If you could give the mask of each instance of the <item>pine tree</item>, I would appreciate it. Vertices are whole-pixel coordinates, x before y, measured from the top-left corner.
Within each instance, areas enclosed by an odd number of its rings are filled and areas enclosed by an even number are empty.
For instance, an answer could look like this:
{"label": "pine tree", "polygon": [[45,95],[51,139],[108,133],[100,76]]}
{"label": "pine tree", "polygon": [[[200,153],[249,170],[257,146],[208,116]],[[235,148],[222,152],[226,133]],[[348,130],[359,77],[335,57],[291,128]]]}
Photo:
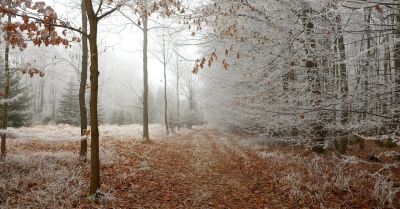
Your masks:
{"label": "pine tree", "polygon": [[[31,121],[31,115],[29,110],[30,108],[30,102],[32,98],[28,91],[28,86],[22,84],[21,80],[21,76],[15,71],[11,71],[10,88],[10,96],[8,120],[9,122],[9,127],[17,127],[26,126],[30,125]],[[4,90],[5,81],[4,80],[4,72],[0,70],[0,91]],[[0,101],[0,112],[2,112],[3,103]],[[2,116],[0,113],[0,121],[2,120]]]}
{"label": "pine tree", "polygon": [[60,124],[69,124],[75,126],[79,126],[80,122],[79,101],[78,86],[73,83],[72,81],[68,83],[68,86],[64,95],[63,95],[59,104],[59,108],[56,122]]}

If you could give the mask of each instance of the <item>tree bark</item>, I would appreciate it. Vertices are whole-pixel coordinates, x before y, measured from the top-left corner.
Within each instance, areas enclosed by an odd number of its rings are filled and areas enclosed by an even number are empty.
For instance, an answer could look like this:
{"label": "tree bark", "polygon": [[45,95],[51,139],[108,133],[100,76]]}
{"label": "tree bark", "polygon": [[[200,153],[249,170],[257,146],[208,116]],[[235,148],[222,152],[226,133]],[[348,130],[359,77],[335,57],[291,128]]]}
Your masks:
{"label": "tree bark", "polygon": [[361,71],[363,79],[362,87],[363,91],[363,107],[362,107],[364,112],[362,115],[362,119],[366,119],[367,115],[369,111],[368,105],[370,97],[369,94],[369,76],[370,68],[371,62],[370,64],[371,54],[371,28],[370,24],[371,20],[371,9],[369,8],[365,10],[366,14],[365,15],[365,19],[367,26],[366,30],[367,40],[367,46],[366,50],[367,50],[365,63]]}
{"label": "tree bark", "polygon": [[52,106],[52,117],[55,122],[56,120],[56,115],[57,111],[56,104],[57,106],[56,101],[57,101],[56,94],[56,90],[55,85],[56,84],[52,83],[51,90]]}
{"label": "tree bark", "polygon": [[164,82],[164,115],[164,119],[166,131],[167,136],[169,134],[168,119],[168,113],[167,96],[167,72],[166,74],[167,67],[166,52],[167,54],[165,47],[165,37],[163,37],[163,58]]}
{"label": "tree bark", "polygon": [[[390,63],[391,65],[391,59],[390,61],[391,54],[389,46],[390,41],[388,35],[385,39],[385,45],[386,45],[384,49],[384,66],[383,64],[384,70],[384,83],[386,84],[385,87],[385,92],[389,92],[390,89],[387,87],[390,86],[389,83],[388,75],[391,74],[389,69],[391,69]],[[388,112],[388,104],[390,104],[390,101],[385,100],[383,101],[382,102],[382,112],[385,116]]]}
{"label": "tree bark", "polygon": [[337,31],[339,35],[338,40],[338,48],[340,59],[339,58],[340,63],[339,66],[341,90],[342,97],[341,106],[341,121],[342,125],[346,125],[348,123],[349,119],[349,114],[348,93],[349,89],[348,85],[347,70],[346,62],[345,64],[346,58],[346,50],[345,46],[343,33],[341,24],[342,24],[340,15],[336,16]]}
{"label": "tree bark", "polygon": [[39,107],[38,112],[41,113],[43,112],[44,102],[44,95],[45,81],[44,77],[43,77],[39,79]]}
{"label": "tree bark", "polygon": [[[305,43],[304,47],[305,53],[305,64],[307,71],[308,83],[309,89],[312,94],[311,104],[313,109],[318,109],[321,104],[321,79],[322,81],[321,75],[318,71],[318,64],[316,60],[315,50],[316,46],[316,42],[314,37],[314,24],[311,18],[312,9],[308,3],[304,3],[303,14],[302,21],[305,32]],[[322,113],[317,111],[315,119],[311,122],[310,127],[312,130],[312,134],[316,142],[324,142],[324,136],[322,118]]]}
{"label": "tree bark", "polygon": [[176,78],[176,88],[177,104],[177,129],[179,132],[180,128],[180,108],[179,91],[179,81],[180,77],[179,68],[179,60],[177,55],[177,61]]}
{"label": "tree bark", "polygon": [[93,195],[96,194],[98,189],[100,189],[100,182],[99,147],[99,139],[98,120],[97,111],[98,89],[98,79],[99,75],[98,66],[98,51],[97,44],[98,22],[98,18],[95,13],[93,9],[92,0],[85,0],[85,5],[89,22],[90,28],[90,32],[89,39],[91,60],[90,73],[91,90],[90,99],[90,115],[91,137],[91,163],[90,182],[89,195]]}
{"label": "tree bark", "polygon": [[144,0],[145,8],[146,11],[143,11],[142,19],[143,21],[143,86],[144,84],[143,91],[143,137],[144,141],[150,141],[149,132],[148,105],[148,53],[148,19],[147,4],[147,0]]}
{"label": "tree bark", "polygon": [[[4,97],[3,110],[2,117],[3,115],[2,127],[4,131],[7,131],[8,125],[8,101],[10,93],[10,78],[9,57],[9,52],[10,50],[9,43],[6,43],[5,52],[5,68],[4,66],[5,74],[5,80]],[[6,142],[7,134],[6,132],[1,135],[1,150],[0,159],[4,159],[6,155]],[[11,16],[8,16],[8,23],[11,23]],[[7,41],[9,38],[9,34],[7,31]]]}
{"label": "tree bark", "polygon": [[[394,111],[393,124],[393,128],[395,131],[400,124],[400,107],[399,109],[400,103],[400,42],[398,41],[397,41],[394,46],[394,58],[395,78],[395,83],[394,81],[395,86],[394,91],[395,104]],[[397,28],[399,31],[400,27],[400,13],[398,12],[396,16],[396,22]],[[396,34],[397,38],[400,38],[400,34],[398,33]]]}
{"label": "tree bark", "polygon": [[[81,77],[79,93],[80,116],[81,122],[81,136],[80,155],[81,157],[86,159],[87,153],[87,138],[83,136],[85,135],[85,130],[87,130],[87,113],[85,92],[86,92],[88,68],[88,41],[86,36],[82,34],[82,64]],[[86,35],[87,33],[87,16],[85,6],[85,2],[86,1],[82,0],[81,4],[82,26],[82,30]]]}

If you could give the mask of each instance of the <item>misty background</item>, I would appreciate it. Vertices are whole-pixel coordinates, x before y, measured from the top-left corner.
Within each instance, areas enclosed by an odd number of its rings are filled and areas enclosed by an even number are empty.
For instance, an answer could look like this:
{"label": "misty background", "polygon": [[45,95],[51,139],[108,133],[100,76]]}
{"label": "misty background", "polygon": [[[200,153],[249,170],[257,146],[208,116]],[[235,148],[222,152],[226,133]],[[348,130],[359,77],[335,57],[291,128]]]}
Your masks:
{"label": "misty background", "polygon": [[[127,20],[122,13],[118,13],[102,21],[99,33],[99,69],[100,73],[99,82],[99,112],[101,124],[142,124],[142,99],[143,84],[142,57],[143,35],[141,30]],[[150,123],[162,123],[164,107],[163,87],[164,83],[163,74],[163,65],[161,61],[163,38],[167,46],[165,51],[168,57],[167,70],[167,91],[169,102],[169,113],[172,118],[176,118],[177,98],[179,98],[181,115],[183,120],[195,117],[202,122],[201,102],[198,96],[192,98],[196,104],[195,113],[190,110],[189,93],[195,95],[201,86],[201,80],[191,72],[195,61],[199,56],[199,51],[196,45],[188,43],[194,38],[188,32],[184,32],[175,26],[172,20],[163,19],[154,15],[149,22],[149,51],[148,67],[149,71],[149,103]],[[29,110],[32,116],[29,125],[56,123],[66,114],[60,114],[60,103],[72,84],[74,92],[78,93],[81,67],[81,44],[78,42],[67,48],[57,46],[39,47],[29,47],[22,51],[13,48],[10,53],[12,61],[10,67],[16,69],[31,66],[41,70],[46,74],[42,77],[36,76],[32,77],[26,76],[22,78],[23,82],[29,88],[29,94],[32,98]],[[61,19],[70,19],[70,24],[79,26],[81,15],[79,11],[80,1],[73,0],[67,1],[48,0],[44,1],[54,8]],[[69,117],[79,117],[79,109]],[[179,81],[177,92],[177,74]],[[68,31],[74,36],[80,36]],[[88,88],[87,97],[90,92]]]}

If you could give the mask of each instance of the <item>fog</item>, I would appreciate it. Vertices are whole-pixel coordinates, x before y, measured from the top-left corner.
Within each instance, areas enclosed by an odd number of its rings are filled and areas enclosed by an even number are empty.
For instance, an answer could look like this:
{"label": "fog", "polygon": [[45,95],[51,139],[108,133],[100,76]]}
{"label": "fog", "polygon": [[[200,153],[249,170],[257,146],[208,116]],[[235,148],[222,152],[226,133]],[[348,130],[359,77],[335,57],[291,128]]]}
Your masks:
{"label": "fog", "polygon": [[[110,122],[113,112],[124,111],[128,112],[130,116],[137,113],[136,119],[127,123],[139,123],[141,105],[140,100],[143,89],[143,58],[142,54],[143,42],[143,32],[136,26],[132,24],[120,13],[116,14],[100,23],[98,47],[99,51],[99,70],[100,74],[99,81],[99,104],[106,122]],[[34,98],[32,108],[34,115],[34,123],[42,123],[43,118],[53,114],[54,109],[58,111],[59,101],[71,81],[79,86],[81,63],[81,42],[73,42],[70,47],[65,48],[61,46],[36,47],[31,45],[26,49],[22,51],[15,49],[11,51],[13,62],[11,66],[17,68],[29,65],[39,69],[47,74],[42,78],[24,78],[26,84],[31,84]],[[159,60],[161,56],[160,52],[161,46],[160,34],[164,30],[163,27],[169,27],[169,46],[168,52],[171,59],[167,66],[168,71],[167,80],[171,98],[175,87],[176,77],[173,72],[179,61],[180,70],[186,77],[190,76],[195,61],[200,55],[196,46],[184,44],[191,37],[189,32],[180,32],[177,38],[177,33],[171,30],[172,22],[155,15],[150,20],[148,64],[150,97],[161,96],[164,81],[163,74],[163,65]],[[80,21],[80,2],[75,0],[67,1],[47,0],[46,2],[56,10],[59,18],[67,20],[73,26],[79,29]],[[157,113],[153,121],[155,123],[161,123],[162,101],[160,97],[153,105]],[[41,90],[37,88],[42,88],[44,92],[44,102],[40,98]],[[76,32],[68,31],[69,36],[80,36]],[[175,51],[179,51],[179,58],[173,58]],[[182,94],[180,99],[185,100]],[[128,14],[129,11],[122,11]]]}

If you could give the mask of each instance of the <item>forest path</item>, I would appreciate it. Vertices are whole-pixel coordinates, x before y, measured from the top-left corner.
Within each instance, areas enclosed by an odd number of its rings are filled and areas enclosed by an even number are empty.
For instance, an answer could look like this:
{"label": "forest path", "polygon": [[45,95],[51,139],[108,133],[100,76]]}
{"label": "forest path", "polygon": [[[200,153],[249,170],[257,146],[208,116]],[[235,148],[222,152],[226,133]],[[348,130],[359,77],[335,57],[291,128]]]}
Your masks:
{"label": "forest path", "polygon": [[[144,143],[132,137],[122,137],[118,135],[102,136],[100,141],[101,191],[104,195],[96,201],[89,199],[87,195],[90,172],[90,164],[78,160],[79,140],[30,140],[10,139],[7,160],[0,164],[0,209],[27,208],[153,208],[201,208],[243,208],[268,209],[283,208],[385,208],[379,206],[387,203],[386,199],[379,200],[374,195],[376,191],[397,191],[400,180],[400,167],[385,168],[381,164],[362,161],[354,164],[355,157],[341,159],[327,155],[317,155],[303,148],[268,145],[256,138],[242,135],[238,133],[224,134],[213,130],[204,129],[198,130],[183,131],[178,134],[164,138],[156,138],[149,143]],[[368,153],[387,153],[400,152],[399,148],[383,148],[376,146],[375,141],[367,141],[365,150],[361,151],[355,146],[350,147],[350,151],[360,159],[365,159]],[[398,160],[388,156],[380,158],[386,162],[397,166]],[[400,191],[393,199],[393,208],[400,208]],[[380,172],[379,178],[373,176],[376,172]],[[380,187],[376,187],[378,181]]]}
{"label": "forest path", "polygon": [[269,169],[263,161],[253,153],[248,152],[232,144],[222,135],[216,131],[210,130],[196,130],[189,133],[173,138],[158,140],[148,144],[122,142],[114,145],[119,155],[118,162],[103,168],[103,179],[104,185],[103,190],[111,189],[115,192],[113,196],[119,200],[110,202],[110,207],[121,208],[265,208],[268,204],[269,208],[281,208],[285,200],[273,196],[271,191],[273,187]]}

